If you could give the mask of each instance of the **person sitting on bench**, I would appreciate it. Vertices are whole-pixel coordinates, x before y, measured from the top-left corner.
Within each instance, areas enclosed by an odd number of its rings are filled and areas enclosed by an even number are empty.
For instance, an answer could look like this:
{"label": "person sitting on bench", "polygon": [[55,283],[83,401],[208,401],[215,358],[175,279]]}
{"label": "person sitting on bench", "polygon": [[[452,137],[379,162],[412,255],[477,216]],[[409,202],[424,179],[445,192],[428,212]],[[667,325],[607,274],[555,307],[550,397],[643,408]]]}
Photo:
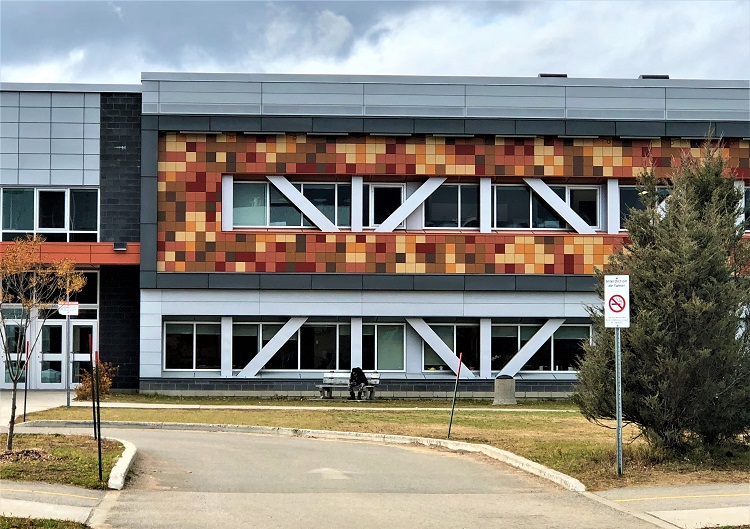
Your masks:
{"label": "person sitting on bench", "polygon": [[361,400],[363,391],[365,386],[368,385],[368,381],[362,369],[358,367],[354,367],[351,372],[349,380],[349,388],[350,396],[348,400],[355,400],[355,389],[357,392],[357,400]]}

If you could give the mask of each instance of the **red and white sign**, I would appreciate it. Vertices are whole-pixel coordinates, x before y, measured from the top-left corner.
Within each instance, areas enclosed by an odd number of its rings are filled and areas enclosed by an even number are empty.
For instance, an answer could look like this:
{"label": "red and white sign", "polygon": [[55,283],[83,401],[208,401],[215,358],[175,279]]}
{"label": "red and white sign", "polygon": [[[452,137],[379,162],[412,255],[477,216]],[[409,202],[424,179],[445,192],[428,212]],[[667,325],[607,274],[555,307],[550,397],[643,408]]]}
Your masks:
{"label": "red and white sign", "polygon": [[79,309],[79,303],[76,301],[69,301],[65,302],[63,301],[58,303],[58,311],[60,315],[67,316],[77,316]]}
{"label": "red and white sign", "polygon": [[630,326],[629,275],[606,275],[604,286],[604,302],[605,328],[626,328]]}

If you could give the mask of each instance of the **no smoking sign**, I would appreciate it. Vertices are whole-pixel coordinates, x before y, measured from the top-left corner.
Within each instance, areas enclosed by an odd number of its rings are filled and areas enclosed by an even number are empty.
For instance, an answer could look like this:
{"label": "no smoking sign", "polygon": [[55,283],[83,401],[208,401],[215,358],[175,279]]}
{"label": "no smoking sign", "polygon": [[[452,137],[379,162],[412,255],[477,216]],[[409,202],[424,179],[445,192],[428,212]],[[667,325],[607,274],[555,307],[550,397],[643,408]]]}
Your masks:
{"label": "no smoking sign", "polygon": [[605,327],[610,328],[624,328],[629,327],[630,321],[629,296],[629,276],[625,275],[605,275],[604,296]]}

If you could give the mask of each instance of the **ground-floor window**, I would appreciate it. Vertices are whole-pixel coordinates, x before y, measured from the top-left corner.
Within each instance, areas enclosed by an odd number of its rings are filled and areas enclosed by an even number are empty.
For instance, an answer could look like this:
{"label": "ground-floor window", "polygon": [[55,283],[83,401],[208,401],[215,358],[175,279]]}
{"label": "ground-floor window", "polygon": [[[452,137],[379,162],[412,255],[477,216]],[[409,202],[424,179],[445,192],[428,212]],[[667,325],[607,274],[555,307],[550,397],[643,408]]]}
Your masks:
{"label": "ground-floor window", "polygon": [[[305,324],[289,338],[265,365],[263,369],[290,370],[331,370],[342,369],[347,370],[351,368],[351,327],[347,324]],[[242,370],[281,329],[284,325],[275,323],[234,323],[233,328],[232,351],[232,369]]]}
{"label": "ground-floor window", "polygon": [[362,368],[366,370],[389,371],[403,371],[405,364],[405,331],[403,325],[393,324],[365,324],[362,328]]}
{"label": "ground-floor window", "polygon": [[[522,367],[520,371],[570,371],[577,370],[578,362],[583,353],[583,342],[590,340],[591,330],[590,325],[564,325],[557,330]],[[541,326],[529,325],[493,325],[492,332],[492,349],[491,370],[500,371],[530,339],[534,336]]]}
{"label": "ground-floor window", "polygon": [[[429,325],[432,329],[451,350],[457,356],[462,353],[463,364],[471,370],[479,370],[480,360],[480,351],[479,325],[447,324],[445,325]],[[446,370],[450,369],[430,345],[424,342],[423,357],[423,368],[425,371]]]}
{"label": "ground-floor window", "polygon": [[217,323],[165,323],[165,344],[164,369],[169,370],[217,370],[221,368],[221,325]]}

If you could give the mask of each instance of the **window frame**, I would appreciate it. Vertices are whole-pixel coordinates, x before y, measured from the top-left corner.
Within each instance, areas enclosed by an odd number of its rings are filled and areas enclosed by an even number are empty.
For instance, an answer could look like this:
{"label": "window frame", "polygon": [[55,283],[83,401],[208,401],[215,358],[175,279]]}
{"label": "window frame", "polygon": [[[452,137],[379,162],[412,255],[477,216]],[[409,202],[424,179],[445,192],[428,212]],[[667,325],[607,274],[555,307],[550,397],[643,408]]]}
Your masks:
{"label": "window frame", "polygon": [[[479,184],[467,183],[443,183],[436,191],[444,187],[456,187],[458,192],[457,195],[457,226],[427,226],[427,203],[432,195],[424,201],[422,209],[422,227],[426,230],[468,230],[477,231],[480,229],[481,207],[481,188]],[[462,210],[463,204],[462,200],[463,188],[471,188],[477,188],[477,209],[476,226],[461,226],[462,216]]]}
{"label": "window frame", "polygon": [[[382,322],[374,323],[363,322],[362,327],[362,336],[364,336],[364,327],[369,326],[374,327],[374,370],[381,373],[402,373],[406,372],[407,343],[406,330],[406,325],[399,323],[392,323]],[[399,370],[388,369],[378,370],[379,349],[378,342],[378,327],[400,327],[402,330],[402,362],[403,368]],[[368,368],[364,368],[362,369],[371,370]]]}
{"label": "window frame", "polygon": [[[373,223],[374,215],[374,192],[375,188],[397,188],[401,190],[401,196],[399,207],[406,201],[406,184],[395,182],[368,182],[363,184],[363,205],[362,203],[363,212],[362,221],[364,229],[374,229],[382,225]],[[404,229],[406,221],[404,219],[395,229]],[[365,207],[367,210],[367,218],[364,213]],[[367,193],[364,192],[365,185],[367,188]]]}
{"label": "window frame", "polygon": [[[29,233],[42,236],[46,234],[56,235],[65,234],[65,242],[99,242],[101,227],[101,193],[98,187],[83,186],[79,187],[44,187],[22,186],[1,186],[0,191],[0,238],[6,241],[6,236],[15,238],[24,236]],[[7,229],[4,224],[5,200],[5,192],[11,190],[31,190],[33,194],[33,225],[29,230]],[[71,202],[74,191],[96,192],[96,230],[73,230],[71,219]],[[40,194],[47,192],[64,193],[64,228],[41,228],[40,223]],[[75,241],[71,240],[74,235],[94,235],[94,241]]]}
{"label": "window frame", "polygon": [[[220,371],[221,367],[221,323],[214,321],[185,321],[165,320],[163,324],[162,335],[162,370],[165,372],[199,372],[203,373]],[[166,367],[167,347],[167,325],[192,325],[192,368],[170,368]],[[197,325],[213,325],[219,327],[219,346],[220,362],[218,368],[197,368]]]}
{"label": "window frame", "polygon": [[[457,359],[458,357],[458,352],[456,352],[457,344],[457,327],[473,327],[477,329],[477,331],[481,332],[479,324],[465,323],[428,323],[429,327],[435,332],[434,327],[452,327],[453,331],[453,342],[451,348]],[[429,370],[425,368],[425,348],[429,345],[423,338],[421,352],[422,350],[421,369],[422,373],[432,373],[436,372],[440,373],[451,372],[450,368],[446,369],[433,369]],[[471,372],[480,372],[480,367],[478,364]],[[477,360],[481,363],[481,349]],[[481,337],[480,339],[480,350],[481,347]]]}
{"label": "window frame", "polygon": [[[555,340],[555,333],[559,330],[568,327],[587,327],[589,330],[589,343],[593,343],[593,324],[589,323],[571,323],[561,325],[552,335],[548,340],[550,343],[550,370],[527,370],[519,369],[519,373],[578,373],[578,370],[555,370],[554,344]],[[513,324],[493,323],[491,328],[499,327],[512,328],[516,328],[516,341],[517,339],[516,354],[521,350],[522,334],[521,329],[530,327],[539,329],[543,325],[533,324]],[[502,368],[499,370],[492,370],[493,373],[499,373]],[[529,360],[530,361],[539,351],[536,351]],[[491,354],[495,352],[493,350]]]}
{"label": "window frame", "polygon": [[[625,189],[637,191],[638,186],[635,184],[628,184],[624,185],[618,185],[619,212],[620,224],[619,232],[627,232],[627,230],[624,226],[625,216],[626,211],[623,211],[622,190]],[[656,185],[657,192],[662,191],[668,191],[670,187],[663,185]],[[668,192],[666,194],[659,202],[660,207],[669,195]],[[643,208],[635,208],[631,207],[631,209],[638,209],[643,211]],[[639,199],[638,204],[642,205]]]}
{"label": "window frame", "polygon": [[[492,183],[492,230],[499,230],[503,231],[516,230],[530,231],[534,230],[557,231],[570,231],[570,226],[562,219],[565,224],[563,227],[534,227],[533,206],[535,198],[543,205],[547,208],[552,210],[541,197],[529,186],[524,183],[500,184]],[[518,227],[497,227],[498,190],[504,187],[512,187],[517,188],[522,187],[528,190],[529,194],[528,215],[528,228]],[[562,188],[564,191],[564,197],[561,197],[569,207],[575,211],[571,204],[571,191],[580,190],[594,190],[596,193],[596,204],[597,220],[596,224],[588,224],[593,230],[601,230],[603,214],[602,213],[602,195],[601,186],[582,184],[547,184],[551,189]],[[576,214],[580,215],[576,210]],[[552,212],[558,216],[559,214]]]}
{"label": "window frame", "polygon": [[[305,217],[304,213],[295,206],[282,192],[275,188],[271,182],[254,180],[241,180],[233,179],[232,184],[234,191],[234,186],[238,185],[255,184],[264,186],[265,198],[265,220],[263,225],[239,225],[236,223],[233,215],[232,227],[233,231],[242,231],[258,229],[317,229],[317,227]],[[335,196],[334,212],[335,220],[334,225],[341,228],[351,228],[351,211],[352,207],[351,192],[351,182],[337,182],[311,181],[309,182],[290,182],[298,191],[304,195],[304,185],[333,185]],[[272,188],[288,201],[290,205],[299,211],[301,221],[299,225],[272,225],[270,221],[271,215],[271,192]],[[349,200],[350,216],[348,224],[339,224],[339,211],[340,207],[339,200],[341,186],[349,186],[350,190]],[[235,195],[233,191],[232,208],[233,212],[237,204]],[[320,213],[325,215],[319,208]]]}

